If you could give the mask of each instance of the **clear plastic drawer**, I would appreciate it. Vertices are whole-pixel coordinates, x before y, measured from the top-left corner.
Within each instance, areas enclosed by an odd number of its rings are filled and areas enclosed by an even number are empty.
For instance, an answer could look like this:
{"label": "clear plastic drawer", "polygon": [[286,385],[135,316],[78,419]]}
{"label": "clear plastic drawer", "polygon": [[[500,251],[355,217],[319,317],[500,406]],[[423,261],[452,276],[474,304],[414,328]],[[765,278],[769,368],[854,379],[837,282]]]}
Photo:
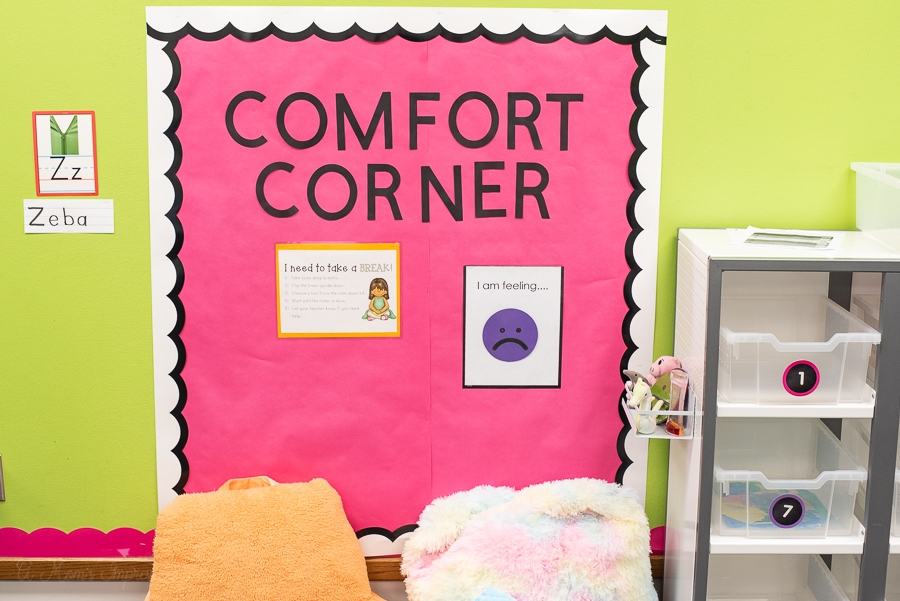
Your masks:
{"label": "clear plastic drawer", "polygon": [[858,229],[865,231],[893,248],[900,250],[900,163],[873,163],[853,162],[850,167],[856,172],[856,219]]}
{"label": "clear plastic drawer", "polygon": [[717,534],[755,538],[809,538],[849,535],[854,532],[854,505],[861,485],[866,479],[866,469],[858,464],[829,429],[819,419],[787,419],[783,420],[747,418],[743,419],[720,419],[717,424],[712,517],[712,525]]}
{"label": "clear plastic drawer", "polygon": [[868,364],[873,345],[880,344],[880,333],[838,305],[823,296],[724,298],[722,302],[718,389],[720,398],[725,401],[763,404],[770,403],[833,403],[860,402],[864,400]]}
{"label": "clear plastic drawer", "polygon": [[819,556],[813,555],[711,555],[710,560],[707,600],[712,601],[849,601],[847,596]]}

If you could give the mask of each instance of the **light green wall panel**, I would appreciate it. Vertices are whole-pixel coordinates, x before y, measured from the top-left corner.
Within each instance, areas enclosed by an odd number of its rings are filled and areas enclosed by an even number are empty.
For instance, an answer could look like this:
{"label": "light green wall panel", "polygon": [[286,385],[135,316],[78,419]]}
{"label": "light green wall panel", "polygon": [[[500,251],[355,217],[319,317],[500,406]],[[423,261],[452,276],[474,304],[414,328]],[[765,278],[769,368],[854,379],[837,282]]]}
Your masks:
{"label": "light green wall panel", "polygon": [[[0,165],[2,169],[0,212],[0,449],[5,464],[8,501],[0,505],[0,525],[31,530],[40,527],[153,528],[156,514],[154,422],[151,344],[144,4],[129,0],[38,1],[6,3],[0,46],[4,92],[0,98]],[[520,2],[492,2],[490,6],[658,9],[669,10],[665,101],[659,279],[655,355],[671,353],[674,303],[675,241],[678,227],[745,227],[851,228],[854,224],[852,161],[900,161],[900,66],[895,59],[900,4],[891,0],[770,1],[674,0],[667,2]],[[100,195],[115,201],[115,235],[23,235],[22,198],[34,198],[31,116],[33,110],[96,110]],[[647,507],[653,526],[664,522],[667,444],[652,444]],[[487,6],[479,2],[439,2],[449,6]],[[218,4],[193,0],[179,5]],[[414,7],[424,2],[390,2]]]}

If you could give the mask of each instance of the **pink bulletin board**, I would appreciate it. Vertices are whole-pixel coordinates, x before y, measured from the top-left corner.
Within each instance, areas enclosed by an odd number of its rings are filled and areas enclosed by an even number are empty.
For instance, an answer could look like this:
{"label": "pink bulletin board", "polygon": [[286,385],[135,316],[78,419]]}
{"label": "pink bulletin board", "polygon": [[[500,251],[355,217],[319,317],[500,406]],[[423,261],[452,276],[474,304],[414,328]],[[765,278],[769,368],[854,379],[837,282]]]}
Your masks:
{"label": "pink bulletin board", "polygon": [[[482,484],[522,486],[554,479],[593,476],[643,489],[647,448],[634,440],[619,412],[623,368],[649,366],[655,293],[665,21],[662,11],[301,8],[147,8],[151,173],[151,237],[160,506],[180,493],[213,490],[230,478],[265,474],[283,483],[325,477],[341,495],[349,518],[369,555],[392,553],[432,499]],[[398,246],[397,296],[403,325],[397,336],[279,336],[276,247],[319,244]],[[523,357],[489,351],[487,317],[507,308],[530,314],[539,333],[520,345],[534,348]],[[366,324],[367,288],[346,284],[341,302],[354,306],[352,332],[385,325],[378,319]],[[320,312],[337,311],[337,301],[318,300]],[[350,257],[345,268],[381,263]],[[526,376],[556,360],[537,380]],[[311,272],[331,261],[309,260]],[[534,303],[538,288],[548,300]]]}

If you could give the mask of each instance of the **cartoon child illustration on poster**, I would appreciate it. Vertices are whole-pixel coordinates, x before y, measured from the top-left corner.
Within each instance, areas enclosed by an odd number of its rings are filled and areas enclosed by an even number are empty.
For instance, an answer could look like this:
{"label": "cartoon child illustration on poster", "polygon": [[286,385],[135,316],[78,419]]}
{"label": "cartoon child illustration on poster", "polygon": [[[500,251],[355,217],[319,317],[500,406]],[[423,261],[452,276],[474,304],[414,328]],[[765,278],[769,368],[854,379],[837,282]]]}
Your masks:
{"label": "cartoon child illustration on poster", "polygon": [[368,321],[379,320],[396,319],[396,316],[390,308],[388,301],[390,297],[388,284],[384,278],[374,278],[369,285],[369,293],[368,297],[370,300],[367,310],[362,317]]}

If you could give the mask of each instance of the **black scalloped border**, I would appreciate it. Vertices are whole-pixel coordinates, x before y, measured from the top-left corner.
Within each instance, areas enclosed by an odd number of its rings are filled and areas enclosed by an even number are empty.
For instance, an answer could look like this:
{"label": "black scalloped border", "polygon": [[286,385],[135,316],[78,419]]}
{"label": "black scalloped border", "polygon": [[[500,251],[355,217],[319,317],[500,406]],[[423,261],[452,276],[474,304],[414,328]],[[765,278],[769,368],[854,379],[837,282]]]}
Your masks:
{"label": "black scalloped border", "polygon": [[[173,121],[164,133],[172,144],[174,152],[173,163],[164,175],[172,184],[175,197],[172,207],[166,215],[176,234],[172,249],[167,254],[176,270],[176,282],[167,296],[176,308],[177,315],[176,324],[168,335],[178,350],[178,360],[169,375],[176,383],[179,391],[179,400],[171,413],[179,424],[181,432],[178,442],[172,450],[181,465],[182,474],[172,490],[182,495],[189,476],[189,464],[184,453],[188,435],[188,425],[182,413],[187,401],[188,392],[181,373],[186,361],[186,350],[180,336],[185,320],[184,308],[178,296],[184,284],[184,268],[178,256],[184,241],[184,228],[177,216],[183,201],[183,189],[177,176],[182,158],[182,147],[176,133],[182,117],[181,106],[175,91],[181,76],[181,63],[175,51],[178,40],[189,36],[202,41],[217,41],[229,36],[248,42],[258,41],[270,36],[289,42],[301,41],[313,37],[335,42],[357,37],[370,42],[382,42],[397,37],[414,42],[425,42],[439,37],[454,43],[464,43],[479,38],[498,43],[508,43],[524,38],[535,43],[548,44],[564,38],[579,44],[591,44],[607,38],[617,44],[632,46],[636,67],[631,83],[631,95],[636,107],[629,126],[631,140],[635,148],[628,165],[628,175],[633,188],[626,207],[626,215],[632,230],[626,241],[625,255],[630,271],[625,281],[623,293],[628,310],[622,324],[622,337],[627,347],[620,360],[620,369],[625,370],[637,347],[630,334],[631,322],[640,310],[632,295],[632,284],[641,270],[634,257],[633,246],[642,229],[635,216],[635,206],[638,198],[645,189],[638,178],[637,165],[640,157],[646,148],[639,136],[638,123],[647,106],[641,98],[639,88],[641,78],[649,65],[642,55],[640,45],[645,40],[662,45],[666,45],[666,37],[654,32],[648,27],[633,35],[619,35],[606,26],[591,35],[577,34],[564,26],[551,34],[536,34],[523,25],[512,32],[503,34],[494,33],[481,24],[468,33],[454,33],[439,25],[425,33],[413,33],[396,24],[385,32],[370,32],[355,23],[343,32],[327,32],[315,24],[299,32],[285,32],[272,23],[258,32],[245,32],[230,23],[216,32],[202,32],[188,23],[175,32],[160,32],[147,25],[147,36],[166,43],[163,50],[172,63],[172,79],[163,91],[173,106]],[[626,454],[625,441],[630,425],[619,402],[619,415],[622,427],[617,438],[617,451],[621,464],[616,473],[616,482],[622,485],[625,472],[633,462]],[[365,528],[357,532],[358,538],[370,534],[379,534],[393,541],[403,534],[415,530],[416,524],[409,524],[392,531],[378,527]]]}
{"label": "black scalloped border", "polygon": [[[619,367],[624,389],[625,377],[623,371],[628,369],[630,359],[638,347],[630,335],[632,321],[640,310],[632,294],[633,281],[642,270],[635,259],[633,249],[638,236],[644,231],[638,222],[635,213],[635,208],[639,197],[645,190],[637,174],[637,167],[640,157],[646,149],[639,135],[638,127],[641,115],[648,109],[640,95],[640,79],[650,66],[641,53],[639,42],[632,45],[634,59],[637,66],[631,82],[631,94],[635,107],[629,127],[631,140],[635,148],[629,161],[628,174],[633,190],[629,198],[626,209],[627,218],[632,229],[626,241],[626,258],[630,270],[623,287],[623,293],[628,309],[622,325],[622,336],[626,349],[621,358]],[[631,428],[623,406],[619,401],[619,416],[622,423],[622,427],[617,438],[617,452],[621,462],[616,474],[616,482],[621,485],[624,481],[625,471],[634,463],[627,455],[625,447],[626,436]],[[624,397],[624,391],[618,400]]]}
{"label": "black scalloped border", "polygon": [[400,527],[393,531],[379,527],[367,527],[355,532],[358,539],[368,535],[380,535],[394,542],[403,534],[410,533],[417,529],[418,524],[409,524]]}

